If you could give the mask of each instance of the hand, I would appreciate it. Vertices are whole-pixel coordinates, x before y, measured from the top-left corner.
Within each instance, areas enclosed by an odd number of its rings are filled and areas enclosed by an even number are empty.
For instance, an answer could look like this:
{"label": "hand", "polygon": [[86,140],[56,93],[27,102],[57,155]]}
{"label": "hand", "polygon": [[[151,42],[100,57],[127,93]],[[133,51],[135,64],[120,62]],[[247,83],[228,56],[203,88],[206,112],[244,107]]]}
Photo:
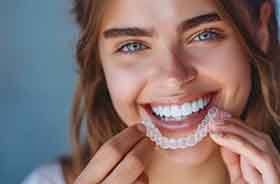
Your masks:
{"label": "hand", "polygon": [[[75,184],[95,184],[99,183],[106,184],[135,184],[139,183],[144,184],[148,183],[147,177],[144,173],[144,156],[146,152],[153,150],[152,146],[155,145],[147,138],[145,138],[145,130],[142,124],[138,124],[135,126],[129,127],[124,130],[120,133],[112,138],[101,147],[94,156],[87,166],[82,172],[80,176],[76,179]],[[139,130],[138,126],[142,126]]]}
{"label": "hand", "polygon": [[267,135],[252,128],[247,126],[245,123],[238,119],[232,118],[227,118],[225,119],[215,120],[211,122],[209,126],[210,130],[210,136],[220,147],[221,154],[224,161],[228,170],[230,176],[231,184],[280,184],[280,156],[278,151],[274,145],[269,135]]}

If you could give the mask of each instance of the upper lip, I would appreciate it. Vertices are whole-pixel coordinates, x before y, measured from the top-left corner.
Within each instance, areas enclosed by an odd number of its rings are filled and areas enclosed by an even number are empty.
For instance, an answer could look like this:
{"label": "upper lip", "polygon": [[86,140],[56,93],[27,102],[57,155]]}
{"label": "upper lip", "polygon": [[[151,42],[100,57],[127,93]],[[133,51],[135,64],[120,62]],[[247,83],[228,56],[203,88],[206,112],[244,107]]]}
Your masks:
{"label": "upper lip", "polygon": [[181,105],[187,102],[191,102],[202,97],[212,97],[216,92],[206,92],[202,93],[199,93],[192,95],[176,97],[177,98],[171,97],[165,97],[160,100],[156,100],[149,102],[149,105],[153,107],[159,106],[172,105]]}

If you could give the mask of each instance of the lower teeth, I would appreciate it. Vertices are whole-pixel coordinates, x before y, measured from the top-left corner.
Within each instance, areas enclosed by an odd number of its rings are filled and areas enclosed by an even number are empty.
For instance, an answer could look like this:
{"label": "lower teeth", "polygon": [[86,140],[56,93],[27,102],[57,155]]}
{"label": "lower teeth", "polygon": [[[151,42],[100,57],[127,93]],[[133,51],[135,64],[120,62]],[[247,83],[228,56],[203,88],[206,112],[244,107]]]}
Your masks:
{"label": "lower teeth", "polygon": [[159,130],[150,120],[145,120],[141,122],[146,126],[147,130],[147,134],[146,132],[147,137],[148,137],[160,147],[163,149],[183,149],[188,148],[194,146],[200,142],[203,138],[207,136],[208,132],[208,122],[215,117],[218,110],[216,107],[212,107],[208,112],[204,119],[202,121],[198,126],[194,134],[189,135],[189,136],[176,139],[163,136]]}

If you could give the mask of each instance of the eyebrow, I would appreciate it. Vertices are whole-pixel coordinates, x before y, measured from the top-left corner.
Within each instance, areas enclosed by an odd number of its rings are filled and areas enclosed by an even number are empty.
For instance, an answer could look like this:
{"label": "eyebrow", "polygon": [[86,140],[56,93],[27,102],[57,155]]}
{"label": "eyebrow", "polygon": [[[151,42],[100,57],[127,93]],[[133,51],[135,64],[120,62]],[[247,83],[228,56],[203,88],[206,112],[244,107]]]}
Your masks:
{"label": "eyebrow", "polygon": [[[149,29],[145,29],[137,27],[126,27],[122,28],[111,28],[104,31],[103,34],[104,38],[109,39],[109,38],[128,37],[152,37],[154,34],[153,30]],[[199,16],[188,19],[182,22],[178,27],[177,32],[184,32],[199,26],[203,24],[212,22],[221,21],[221,20],[220,16],[216,13],[209,13],[207,14],[199,15]]]}
{"label": "eyebrow", "polygon": [[184,32],[188,30],[192,29],[199,26],[203,24],[215,22],[221,21],[221,17],[216,13],[208,13],[210,14],[206,14],[202,15],[189,19],[186,20],[181,23],[178,28],[177,32]]}

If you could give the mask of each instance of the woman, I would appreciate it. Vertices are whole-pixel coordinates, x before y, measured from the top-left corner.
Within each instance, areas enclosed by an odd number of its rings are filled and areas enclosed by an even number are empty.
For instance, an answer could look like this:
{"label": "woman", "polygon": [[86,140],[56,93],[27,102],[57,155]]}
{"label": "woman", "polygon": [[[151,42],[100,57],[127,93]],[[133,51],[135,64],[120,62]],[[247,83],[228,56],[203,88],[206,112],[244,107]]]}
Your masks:
{"label": "woman", "polygon": [[[280,184],[280,164],[278,132],[279,118],[279,61],[279,45],[275,3],[271,0],[219,0],[215,1],[205,0],[154,0],[116,0],[112,1],[84,0],[75,0],[74,12],[81,29],[81,35],[77,50],[77,59],[79,67],[79,76],[73,109],[72,135],[74,148],[73,155],[61,159],[65,183],[83,184],[88,183],[148,183],[155,184],[176,183],[239,184],[243,183],[266,184]],[[216,106],[221,112],[230,113],[232,118],[216,118],[209,126],[209,134],[196,145],[185,149],[161,149],[145,136],[147,130],[139,123],[145,118],[149,117],[156,121],[162,134],[167,137],[174,138],[191,135],[205,113],[205,107],[198,108],[189,115],[184,114],[184,111],[167,111],[162,109],[178,109],[200,99],[209,99],[207,107]],[[192,123],[192,128],[170,128],[170,122],[187,125]],[[80,136],[83,125],[86,131],[84,136]],[[43,169],[46,174],[51,169]]]}

